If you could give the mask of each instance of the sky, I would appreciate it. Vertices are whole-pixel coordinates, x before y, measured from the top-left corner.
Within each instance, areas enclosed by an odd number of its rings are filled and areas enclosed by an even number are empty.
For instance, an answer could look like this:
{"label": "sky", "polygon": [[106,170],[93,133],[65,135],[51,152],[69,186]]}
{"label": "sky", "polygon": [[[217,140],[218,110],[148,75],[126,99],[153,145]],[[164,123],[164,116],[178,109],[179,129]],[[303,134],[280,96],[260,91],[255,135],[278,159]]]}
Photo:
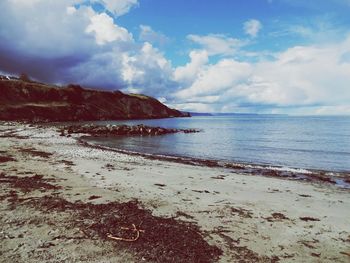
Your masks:
{"label": "sky", "polygon": [[80,84],[85,87],[107,90],[120,90],[131,93],[141,93],[152,96],[171,107],[186,111],[205,112],[266,113],[301,115],[350,115],[350,0],[322,0],[314,1],[292,0],[76,0],[0,0],[0,73],[12,75],[26,73],[36,80],[62,85],[73,83]]}

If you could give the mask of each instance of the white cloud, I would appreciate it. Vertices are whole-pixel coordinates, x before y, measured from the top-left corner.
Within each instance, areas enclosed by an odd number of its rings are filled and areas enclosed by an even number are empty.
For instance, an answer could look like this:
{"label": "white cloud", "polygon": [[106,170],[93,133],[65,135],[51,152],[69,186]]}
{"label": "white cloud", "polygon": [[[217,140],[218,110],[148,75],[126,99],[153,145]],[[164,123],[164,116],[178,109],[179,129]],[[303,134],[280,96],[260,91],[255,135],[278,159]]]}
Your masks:
{"label": "white cloud", "polygon": [[348,29],[340,25],[336,22],[330,16],[324,15],[315,17],[310,21],[305,22],[305,20],[301,19],[295,19],[292,21],[285,22],[281,21],[275,21],[274,26],[274,30],[269,32],[269,36],[273,37],[290,39],[295,39],[293,38],[301,39],[305,43],[328,43],[332,41],[337,42],[342,40]]}
{"label": "white cloud", "polygon": [[185,103],[180,103],[172,104],[171,107],[179,109],[182,109],[183,111],[202,112],[213,112],[213,108],[212,105],[203,103],[193,103],[187,102]]}
{"label": "white cloud", "polygon": [[207,51],[209,55],[232,55],[236,53],[238,49],[242,47],[245,43],[241,40],[225,36],[226,35],[216,34],[210,34],[205,36],[195,35],[191,34],[193,35],[188,35],[187,38],[195,43],[199,44],[203,49]]}
{"label": "white cloud", "polygon": [[138,0],[93,0],[94,2],[98,2],[105,6],[107,10],[118,16],[124,15],[124,14],[128,13],[131,8],[135,6],[138,6]]}
{"label": "white cloud", "polygon": [[238,62],[232,59],[221,59],[217,64],[211,65],[204,67],[198,76],[193,82],[190,87],[184,89],[180,91],[176,94],[177,98],[184,99],[192,99],[196,97],[207,96],[221,94],[228,89],[233,87],[246,79],[250,75],[251,69],[250,65],[247,63]]}
{"label": "white cloud", "polygon": [[262,25],[260,21],[255,19],[251,19],[251,20],[246,21],[243,26],[244,30],[245,33],[250,36],[256,38],[258,34],[262,28]]}
{"label": "white cloud", "polygon": [[76,13],[77,9],[73,6],[68,6],[66,9],[67,14],[70,15],[74,15],[72,14]]}
{"label": "white cloud", "polygon": [[140,30],[141,30],[139,38],[142,41],[149,42],[153,44],[160,44],[158,45],[163,46],[168,43],[169,43],[170,39],[163,34],[159,32],[154,31],[150,26],[144,25],[140,25]]}
{"label": "white cloud", "polygon": [[[316,108],[316,110],[310,114],[325,115],[340,115],[338,114],[346,115],[350,115],[350,105],[342,105],[338,106],[323,106]],[[301,114],[303,114],[302,111]]]}
{"label": "white cloud", "polygon": [[43,0],[9,0],[9,2],[13,3],[15,5],[20,5],[28,7],[33,6],[38,3],[42,1],[45,1]]}
{"label": "white cloud", "polygon": [[174,79],[183,85],[186,86],[193,83],[195,79],[197,79],[198,78],[203,66],[204,66],[208,63],[209,59],[207,51],[203,50],[194,50],[196,51],[191,51],[189,55],[190,57],[190,62],[188,63],[184,66],[177,67],[174,72]]}
{"label": "white cloud", "polygon": [[149,43],[145,42],[142,46],[139,51],[134,54],[126,53],[123,56],[121,72],[122,72],[123,79],[127,86],[124,90],[130,92],[137,88],[139,92],[143,92],[155,96],[169,96],[169,91],[174,85],[173,81],[171,80],[172,68],[170,63],[159,50],[155,48]]}
{"label": "white cloud", "polygon": [[[261,61],[253,63],[244,63],[231,59],[222,59],[215,64],[201,64],[197,69],[195,76],[192,82],[177,92],[176,97],[179,102],[191,102],[197,110],[201,105],[211,111],[221,111],[238,110],[248,106],[253,110],[259,107],[265,107],[266,111],[278,113],[280,108],[284,114],[283,108],[290,107],[294,112],[299,113],[298,108],[309,108],[306,112],[315,114],[320,113],[324,114],[328,111],[333,114],[344,114],[348,112],[350,97],[350,62],[344,58],[350,53],[350,36],[340,43],[320,46],[302,46],[290,48],[283,52],[276,54],[274,59],[269,61]],[[180,70],[185,71],[185,66]],[[190,67],[187,72],[191,72]]]}
{"label": "white cloud", "polygon": [[108,16],[106,13],[95,14],[90,18],[91,22],[87,27],[85,33],[94,33],[96,40],[97,44],[102,45],[110,42],[117,41],[127,42],[132,41],[132,37],[130,33],[126,29],[115,24],[112,17]]}
{"label": "white cloud", "polygon": [[[311,46],[304,46],[291,48],[277,55],[274,61],[258,63],[255,67],[254,75],[258,77],[258,81],[252,81],[248,85],[254,92],[251,94],[256,94],[255,97],[251,97],[251,101],[257,103],[261,102],[279,105],[307,105],[314,104],[327,105],[341,104],[350,101],[350,90],[347,83],[350,81],[350,63],[340,63],[341,56],[350,49],[350,37],[344,42],[323,47]],[[265,83],[264,87],[259,89],[253,88],[257,85],[262,85]]]}

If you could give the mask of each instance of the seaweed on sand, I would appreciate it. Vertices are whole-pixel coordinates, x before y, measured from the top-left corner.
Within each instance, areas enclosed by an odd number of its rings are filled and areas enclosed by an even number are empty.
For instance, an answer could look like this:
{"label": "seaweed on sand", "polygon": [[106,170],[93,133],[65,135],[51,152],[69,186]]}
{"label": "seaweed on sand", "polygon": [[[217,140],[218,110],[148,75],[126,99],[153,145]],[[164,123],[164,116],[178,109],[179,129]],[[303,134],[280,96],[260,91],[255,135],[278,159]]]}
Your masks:
{"label": "seaweed on sand", "polygon": [[9,156],[1,156],[0,154],[0,163],[3,163],[12,161],[16,161],[13,157]]}
{"label": "seaweed on sand", "polygon": [[8,176],[3,173],[0,173],[0,184],[8,184],[13,188],[18,188],[23,192],[29,192],[35,190],[39,190],[44,191],[48,189],[53,190],[58,189],[61,187],[48,183],[49,179],[43,179],[43,175],[38,175],[36,174],[32,176],[23,177],[13,176]]}
{"label": "seaweed on sand", "polygon": [[[19,205],[33,208],[39,211],[62,214],[69,214],[71,219],[65,222],[67,228],[74,228],[78,227],[87,239],[97,239],[115,243],[116,254],[121,249],[127,249],[135,253],[140,259],[155,262],[214,262],[218,260],[222,252],[219,248],[210,245],[206,242],[201,233],[199,228],[196,224],[180,221],[173,218],[164,218],[153,216],[151,211],[143,208],[138,201],[132,201],[124,203],[113,202],[101,204],[83,203],[85,202],[70,202],[56,195],[52,195],[51,191],[58,187],[50,184],[41,176],[37,175],[29,177],[6,176],[3,172],[0,175],[0,184],[3,184],[8,193],[2,200],[7,199],[10,205],[11,209],[16,209]],[[14,189],[19,189],[24,192],[32,191],[37,189],[47,191],[47,195],[39,197],[25,197],[25,195],[18,196]],[[135,240],[135,242],[116,241],[109,238],[109,234],[113,236],[122,237],[125,239]],[[127,229],[131,229],[134,224],[136,229],[141,229],[139,238],[135,239],[135,232]]]}
{"label": "seaweed on sand", "polygon": [[134,201],[123,203],[114,202],[103,204],[95,204],[78,202],[73,203],[58,197],[46,196],[40,198],[32,199],[26,202],[27,205],[49,212],[55,211],[60,212],[65,212],[69,211],[74,214],[75,220],[74,224],[80,228],[88,238],[98,238],[106,240],[110,240],[108,234],[115,236],[121,236],[127,239],[133,239],[136,233],[125,228],[131,228],[134,223],[138,229],[142,229],[140,236],[135,242],[111,241],[116,243],[118,247],[127,248],[133,251],[142,258],[155,262],[212,262],[217,260],[223,251],[214,246],[209,245],[203,238],[197,225],[176,220],[173,218],[164,218],[153,216],[151,212],[141,207],[139,201]]}
{"label": "seaweed on sand", "polygon": [[39,157],[47,159],[48,158],[53,155],[51,154],[53,153],[50,153],[42,151],[37,150],[33,148],[24,148],[20,149],[20,152],[24,153],[29,154],[35,157]]}

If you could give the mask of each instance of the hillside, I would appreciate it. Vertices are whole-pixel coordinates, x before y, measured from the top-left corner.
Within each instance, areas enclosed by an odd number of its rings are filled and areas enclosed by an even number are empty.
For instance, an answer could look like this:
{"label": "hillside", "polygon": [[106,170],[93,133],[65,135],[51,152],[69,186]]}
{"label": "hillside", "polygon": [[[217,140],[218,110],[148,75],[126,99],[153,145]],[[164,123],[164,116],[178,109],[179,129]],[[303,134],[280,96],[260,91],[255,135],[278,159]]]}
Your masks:
{"label": "hillside", "polygon": [[15,78],[8,79],[2,76],[0,79],[0,120],[19,120],[42,121],[79,121],[102,120],[133,119],[145,119],[175,117],[188,117],[188,114],[169,108],[155,99],[144,95],[132,94],[125,94],[119,91],[113,91],[115,92],[84,89],[78,85],[69,85],[66,87],[59,87],[31,81],[25,81]]}

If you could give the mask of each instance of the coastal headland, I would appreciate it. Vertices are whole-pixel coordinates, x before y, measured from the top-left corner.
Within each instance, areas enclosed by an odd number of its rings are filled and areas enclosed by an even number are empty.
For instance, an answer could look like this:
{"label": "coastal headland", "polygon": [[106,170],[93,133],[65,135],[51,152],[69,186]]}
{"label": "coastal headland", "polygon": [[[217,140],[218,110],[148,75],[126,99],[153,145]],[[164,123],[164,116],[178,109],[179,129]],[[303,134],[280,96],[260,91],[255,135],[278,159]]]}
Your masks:
{"label": "coastal headland", "polygon": [[180,117],[189,117],[190,114],[173,109],[171,109],[156,99],[142,94],[126,94],[118,90],[112,91],[106,91],[82,88],[80,85],[70,84],[64,87],[32,81],[28,78],[6,77],[0,75],[0,120],[22,120],[34,122],[73,121],[81,121],[135,119],[150,119]]}

